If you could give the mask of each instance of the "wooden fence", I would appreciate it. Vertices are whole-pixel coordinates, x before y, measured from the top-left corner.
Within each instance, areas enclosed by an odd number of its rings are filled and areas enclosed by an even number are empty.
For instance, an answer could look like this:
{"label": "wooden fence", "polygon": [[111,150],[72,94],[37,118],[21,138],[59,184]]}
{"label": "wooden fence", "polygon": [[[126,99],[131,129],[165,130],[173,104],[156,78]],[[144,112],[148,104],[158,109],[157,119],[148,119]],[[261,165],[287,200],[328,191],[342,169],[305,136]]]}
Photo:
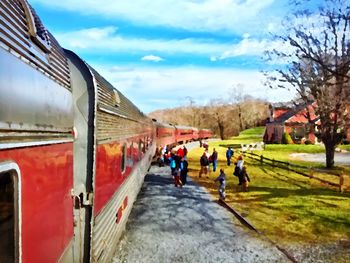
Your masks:
{"label": "wooden fence", "polygon": [[[258,161],[262,164],[264,163],[269,165],[290,171],[301,175],[310,178],[314,179],[330,186],[337,187],[341,193],[344,189],[349,189],[350,187],[345,184],[345,176],[343,171],[332,171],[304,166],[282,161],[277,160],[265,157],[262,155],[256,154],[252,152],[242,151],[242,154],[247,157],[256,161]],[[317,177],[316,173],[325,174],[332,176],[338,177],[337,179],[338,183],[332,182],[322,178]]]}

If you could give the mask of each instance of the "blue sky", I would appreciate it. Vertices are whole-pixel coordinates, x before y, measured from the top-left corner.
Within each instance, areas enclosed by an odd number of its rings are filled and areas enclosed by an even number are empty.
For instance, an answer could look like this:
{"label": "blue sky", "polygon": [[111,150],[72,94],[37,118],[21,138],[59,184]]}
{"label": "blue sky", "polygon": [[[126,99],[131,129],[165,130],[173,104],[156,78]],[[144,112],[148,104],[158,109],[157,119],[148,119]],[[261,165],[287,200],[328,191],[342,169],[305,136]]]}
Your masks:
{"label": "blue sky", "polygon": [[45,25],[54,35],[62,46],[75,52],[96,69],[119,90],[137,105],[145,114],[156,109],[171,108],[189,103],[187,97],[191,97],[197,105],[204,105],[214,98],[227,98],[232,89],[240,86],[240,93],[275,102],[291,100],[295,95],[285,90],[272,90],[264,87],[261,71],[272,67],[260,59],[267,48],[278,48],[282,45],[271,38],[271,33],[281,33],[281,20],[288,12],[287,0],[133,0],[61,0],[57,1],[37,0],[29,0],[30,3],[38,13]]}

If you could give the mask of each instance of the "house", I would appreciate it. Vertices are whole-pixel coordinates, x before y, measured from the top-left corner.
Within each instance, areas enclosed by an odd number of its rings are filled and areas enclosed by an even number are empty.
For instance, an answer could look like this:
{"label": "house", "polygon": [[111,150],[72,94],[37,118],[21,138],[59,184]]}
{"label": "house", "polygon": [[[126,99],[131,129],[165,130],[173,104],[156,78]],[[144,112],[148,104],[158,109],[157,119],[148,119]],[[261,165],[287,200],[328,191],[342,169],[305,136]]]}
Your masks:
{"label": "house", "polygon": [[289,103],[283,103],[270,104],[270,115],[267,121],[266,126],[264,137],[264,143],[282,143],[283,133],[289,133],[292,139],[295,143],[299,143],[308,140],[312,143],[315,143],[316,139],[315,132],[315,126],[319,122],[319,118],[315,114],[312,102],[308,104],[302,103],[297,105],[291,102]]}

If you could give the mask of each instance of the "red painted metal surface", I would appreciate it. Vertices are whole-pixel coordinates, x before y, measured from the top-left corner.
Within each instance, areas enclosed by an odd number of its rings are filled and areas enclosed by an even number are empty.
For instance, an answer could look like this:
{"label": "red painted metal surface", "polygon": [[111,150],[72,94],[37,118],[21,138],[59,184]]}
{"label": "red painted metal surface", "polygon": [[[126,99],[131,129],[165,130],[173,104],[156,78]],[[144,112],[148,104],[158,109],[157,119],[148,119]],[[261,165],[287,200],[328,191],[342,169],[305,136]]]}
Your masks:
{"label": "red painted metal surface", "polygon": [[[120,187],[126,179],[131,173],[137,162],[141,160],[144,154],[142,147],[139,147],[139,142],[142,141],[142,145],[146,145],[146,139],[151,138],[152,134],[144,135],[132,138],[127,141],[120,141],[112,143],[98,145],[97,149],[96,164],[95,189],[94,204],[94,216],[98,215],[101,210],[109,201],[114,194]],[[122,151],[125,142],[127,146],[127,157],[125,170],[123,172],[121,168],[123,152]]]}
{"label": "red painted metal surface", "polygon": [[199,139],[203,139],[210,138],[212,137],[212,133],[211,130],[207,129],[200,129],[199,132]]}
{"label": "red painted metal surface", "polygon": [[175,143],[175,128],[173,127],[167,127],[157,126],[157,146],[162,146],[171,145]]}
{"label": "red painted metal surface", "polygon": [[110,143],[108,144],[98,145],[97,149],[96,164],[95,188],[94,205],[94,214],[97,215],[113,195],[123,182],[129,173],[131,167],[127,166],[123,175],[121,170],[122,152],[122,144],[118,143]]}
{"label": "red painted metal surface", "polygon": [[196,128],[192,128],[192,132],[193,140],[198,140],[199,138],[199,130]]}
{"label": "red painted metal surface", "polygon": [[73,236],[73,220],[72,209],[73,205],[70,191],[73,186],[73,170],[72,147],[71,143],[60,144],[14,149],[0,151],[0,161],[11,160],[17,163],[20,169],[22,184],[22,244],[23,262],[57,262]]}
{"label": "red painted metal surface", "polygon": [[180,127],[176,127],[176,133],[175,131],[176,137],[176,142],[181,142],[186,143],[184,142],[191,141],[193,138],[193,132],[191,127],[185,128]]}

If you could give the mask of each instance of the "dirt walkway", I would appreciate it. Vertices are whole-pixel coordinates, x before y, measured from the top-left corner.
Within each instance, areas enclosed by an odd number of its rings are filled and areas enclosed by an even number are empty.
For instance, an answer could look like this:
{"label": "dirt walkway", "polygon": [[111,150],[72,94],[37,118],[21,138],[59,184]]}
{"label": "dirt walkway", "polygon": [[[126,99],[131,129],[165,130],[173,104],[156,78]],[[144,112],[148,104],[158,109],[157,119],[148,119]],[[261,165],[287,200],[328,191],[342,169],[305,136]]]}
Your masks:
{"label": "dirt walkway", "polygon": [[216,203],[204,189],[195,184],[190,180],[188,184],[181,189],[173,186],[169,168],[153,166],[146,178],[140,193],[131,213],[125,234],[114,257],[113,262],[196,262],[288,262],[284,255],[269,243],[261,240],[251,232],[240,226],[230,213]]}

